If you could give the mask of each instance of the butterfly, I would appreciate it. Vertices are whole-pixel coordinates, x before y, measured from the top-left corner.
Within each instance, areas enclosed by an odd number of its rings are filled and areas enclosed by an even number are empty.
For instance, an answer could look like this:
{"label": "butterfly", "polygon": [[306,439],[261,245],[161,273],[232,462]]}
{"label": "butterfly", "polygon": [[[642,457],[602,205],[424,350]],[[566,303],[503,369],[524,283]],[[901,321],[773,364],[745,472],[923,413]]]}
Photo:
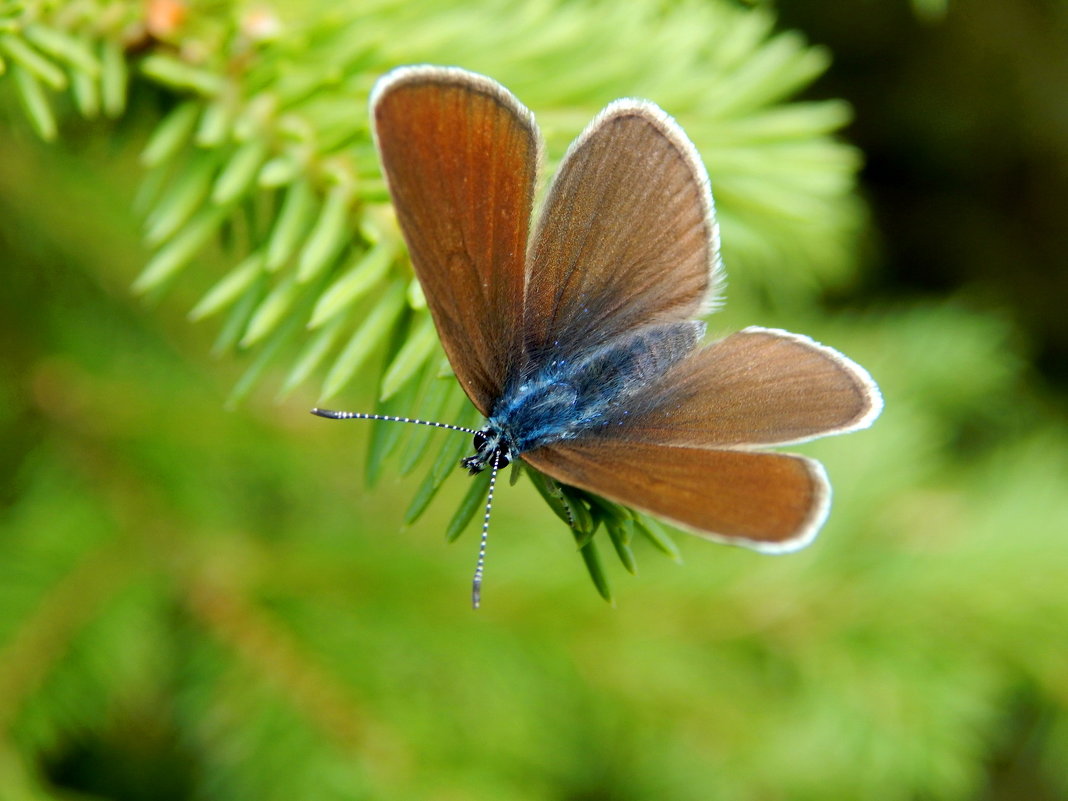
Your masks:
{"label": "butterfly", "polygon": [[[497,81],[453,67],[413,66],[395,69],[378,80],[370,99],[376,142],[401,231],[446,355],[461,386],[487,423],[477,430],[412,420],[473,433],[473,451],[462,463],[471,473],[492,470],[472,600],[479,605],[489,517],[497,471],[516,459],[558,481],[648,513],[709,540],[775,553],[794,551],[812,541],[829,512],[830,486],[823,466],[810,458],[762,449],[866,428],[882,410],[881,394],[868,372],[842,354],[807,337],[776,329],[751,327],[701,347],[705,326],[698,318],[714,307],[723,284],[719,236],[708,175],[694,146],[674,120],[650,101],[623,99],[609,104],[570,146],[548,190],[536,224],[530,229],[543,143],[532,113]],[[334,418],[391,419],[376,415],[315,409],[313,413]]]}

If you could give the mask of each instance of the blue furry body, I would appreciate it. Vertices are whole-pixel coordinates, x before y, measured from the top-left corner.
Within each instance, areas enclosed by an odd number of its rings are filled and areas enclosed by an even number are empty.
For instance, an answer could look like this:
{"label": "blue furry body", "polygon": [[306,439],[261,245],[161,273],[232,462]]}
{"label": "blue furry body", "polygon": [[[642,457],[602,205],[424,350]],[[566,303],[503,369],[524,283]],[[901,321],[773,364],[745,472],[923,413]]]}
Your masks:
{"label": "blue furry body", "polygon": [[464,460],[464,466],[477,473],[495,461],[501,467],[524,452],[562,441],[578,438],[599,427],[621,424],[626,415],[625,401],[652,383],[692,351],[703,332],[703,323],[689,322],[644,328],[585,351],[528,361],[536,366],[510,382],[492,409],[487,423],[475,437],[475,455]]}

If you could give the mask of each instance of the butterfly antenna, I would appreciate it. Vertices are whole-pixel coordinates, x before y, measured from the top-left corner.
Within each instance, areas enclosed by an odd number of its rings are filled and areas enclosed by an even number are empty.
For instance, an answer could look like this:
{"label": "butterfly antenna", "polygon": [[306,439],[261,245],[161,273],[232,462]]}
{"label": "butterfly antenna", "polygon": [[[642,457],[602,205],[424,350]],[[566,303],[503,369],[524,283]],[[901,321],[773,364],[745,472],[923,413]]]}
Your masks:
{"label": "butterfly antenna", "polygon": [[498,470],[500,455],[498,451],[494,456],[491,470],[489,488],[481,535],[478,558],[474,575],[472,589],[472,609],[478,609],[480,605],[481,589],[491,512],[495,486]]}
{"label": "butterfly antenna", "polygon": [[351,419],[372,420],[407,423],[431,426],[466,433],[473,435],[479,432],[475,429],[444,423],[403,417],[353,412],[339,411],[317,408],[312,408],[311,413],[321,417],[333,419]]}

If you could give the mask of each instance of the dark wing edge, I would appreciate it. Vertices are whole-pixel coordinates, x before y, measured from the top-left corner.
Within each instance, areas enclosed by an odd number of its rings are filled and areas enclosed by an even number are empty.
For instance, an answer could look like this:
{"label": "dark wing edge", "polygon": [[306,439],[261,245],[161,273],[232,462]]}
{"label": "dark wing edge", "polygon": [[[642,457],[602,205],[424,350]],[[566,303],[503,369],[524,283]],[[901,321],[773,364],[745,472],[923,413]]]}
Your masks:
{"label": "dark wing edge", "polygon": [[814,492],[813,502],[806,517],[791,537],[775,542],[765,542],[741,538],[727,537],[709,532],[701,532],[685,525],[672,521],[676,525],[687,531],[701,537],[720,544],[739,546],[765,554],[772,555],[788,554],[804,549],[815,540],[830,514],[832,495],[832,488],[824,466],[819,461],[795,454],[777,454],[800,461],[808,470]]}
{"label": "dark wing edge", "polygon": [[[509,363],[517,357],[526,281],[526,248],[543,145],[533,114],[511,92],[491,78],[457,67],[418,65],[395,68],[377,80],[369,99],[372,132],[394,208],[441,340],[460,385],[484,415],[503,387]],[[479,116],[444,121],[440,115],[451,111],[445,94],[470,98]],[[484,161],[472,161],[476,154],[485,154]],[[514,219],[515,228],[502,223]],[[401,99],[411,90],[410,100]]]}
{"label": "dark wing edge", "polygon": [[467,85],[495,98],[501,105],[510,109],[529,129],[536,144],[535,175],[540,174],[544,158],[544,146],[533,113],[512,93],[500,83],[489,77],[460,67],[421,64],[397,67],[382,75],[373,86],[369,99],[371,130],[377,152],[380,152],[377,130],[374,124],[374,110],[381,98],[388,92],[404,84],[437,83],[444,85]]}
{"label": "dark wing edge", "polygon": [[869,427],[882,411],[884,401],[876,383],[865,369],[836,350],[806,336],[778,329],[753,326],[742,330],[698,350],[630,398],[624,412],[616,415],[605,427],[588,432],[592,439],[608,437],[642,443],[730,450],[754,450],[802,443],[824,436],[847,433]]}
{"label": "dark wing edge", "polygon": [[640,326],[694,320],[715,306],[722,284],[718,230],[707,172],[683,130],[654,103],[625,98],[612,103],[599,113],[569,148],[545,195],[529,241],[523,339],[529,362],[535,363],[571,351],[581,342],[593,348]]}
{"label": "dark wing edge", "polygon": [[[592,120],[578,137],[572,142],[561,161],[561,166],[611,119],[636,114],[653,122],[664,136],[677,150],[687,164],[700,189],[700,195],[708,237],[708,269],[709,281],[702,304],[695,316],[705,316],[723,305],[723,291],[726,285],[726,275],[721,256],[720,231],[708,172],[700,155],[695,146],[675,119],[654,102],[640,98],[620,98],[611,102]],[[540,216],[531,240],[532,244],[536,240],[540,222]]]}
{"label": "dark wing edge", "polygon": [[807,347],[823,355],[853,379],[857,389],[863,400],[862,407],[855,418],[837,427],[796,439],[752,447],[785,446],[804,443],[825,436],[835,436],[869,428],[880,415],[884,407],[884,400],[880,389],[868,370],[833,347],[827,346],[808,336],[780,329],[757,326],[748,326],[738,333],[765,333],[791,340]]}
{"label": "dark wing edge", "polygon": [[640,504],[619,502],[664,520],[683,531],[718,544],[740,547],[768,555],[781,555],[797,552],[812,544],[829,517],[832,497],[832,488],[824,466],[819,461],[795,454],[782,454],[777,455],[791,458],[803,463],[809,474],[814,492],[812,504],[806,517],[790,537],[775,541],[764,541],[703,531],[683,522],[642,507]]}
{"label": "dark wing edge", "polygon": [[[645,446],[637,451],[617,442],[625,450],[606,466],[602,474],[591,476],[588,469],[591,456],[598,464],[604,460],[596,455],[596,443],[571,444],[550,446],[523,454],[522,458],[536,469],[565,484],[578,487],[665,521],[682,530],[715,543],[740,547],[770,555],[792,553],[812,544],[827,519],[831,508],[832,489],[823,465],[814,459],[794,454],[678,448],[673,446]],[[635,485],[625,486],[613,473],[623,466],[620,455],[640,461],[639,450],[646,460],[632,466],[644,475],[651,468],[648,457],[653,454],[669,463],[681,458],[706,455],[710,459],[721,457],[760,460],[764,466],[799,468],[804,474],[804,485],[798,483],[795,489],[804,495],[802,512],[796,515],[788,531],[767,534],[764,538],[737,533],[726,534],[712,526],[703,527],[685,519],[686,514],[675,514],[662,503],[662,494]],[[686,465],[686,472],[691,481],[702,481],[701,488],[712,485],[718,477],[730,482],[735,476],[713,470],[702,475],[698,465]],[[766,493],[771,506],[775,506],[775,494],[782,486],[792,492],[789,482],[800,482],[800,476],[792,475],[784,483],[774,479]],[[609,485],[614,481],[621,486],[615,492]],[[593,444],[590,451],[582,445]],[[748,499],[755,505],[758,497]]]}

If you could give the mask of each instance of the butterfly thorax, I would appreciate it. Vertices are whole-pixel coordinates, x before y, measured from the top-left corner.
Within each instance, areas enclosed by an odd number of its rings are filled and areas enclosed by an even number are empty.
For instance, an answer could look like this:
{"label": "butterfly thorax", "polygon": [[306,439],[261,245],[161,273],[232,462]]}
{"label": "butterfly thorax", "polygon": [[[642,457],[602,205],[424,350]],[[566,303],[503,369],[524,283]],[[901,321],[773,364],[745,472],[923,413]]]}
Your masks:
{"label": "butterfly thorax", "polygon": [[678,324],[650,326],[568,357],[557,344],[554,352],[529,359],[528,363],[542,365],[512,381],[495,404],[486,424],[474,437],[475,454],[463,460],[462,465],[474,474],[496,463],[500,468],[522,453],[544,446],[589,435],[599,428],[619,423],[624,413],[622,400],[628,399],[658,379],[672,366],[691,352],[703,332],[703,324],[694,321]]}
{"label": "butterfly thorax", "polygon": [[584,426],[590,416],[589,403],[581,403],[579,389],[565,372],[558,375],[541,375],[524,382],[501,397],[487,423],[474,437],[475,454],[463,460],[462,465],[474,474],[496,463],[497,467],[503,467],[520,454],[539,446],[574,437]]}

